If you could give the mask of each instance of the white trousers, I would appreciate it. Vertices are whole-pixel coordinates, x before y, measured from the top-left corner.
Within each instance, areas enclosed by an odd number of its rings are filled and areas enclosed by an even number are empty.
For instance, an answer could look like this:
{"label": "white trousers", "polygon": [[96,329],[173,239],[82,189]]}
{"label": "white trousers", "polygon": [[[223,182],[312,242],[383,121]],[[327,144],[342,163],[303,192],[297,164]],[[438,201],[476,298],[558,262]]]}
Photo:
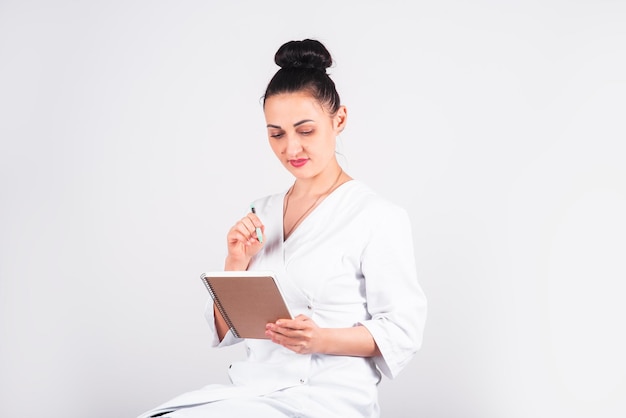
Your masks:
{"label": "white trousers", "polygon": [[162,416],[164,418],[202,418],[225,417],[235,417],[276,418],[303,418],[305,415],[300,414],[295,407],[279,400],[266,397],[256,397],[254,398],[245,398],[227,399],[189,407],[184,407],[168,413]]}

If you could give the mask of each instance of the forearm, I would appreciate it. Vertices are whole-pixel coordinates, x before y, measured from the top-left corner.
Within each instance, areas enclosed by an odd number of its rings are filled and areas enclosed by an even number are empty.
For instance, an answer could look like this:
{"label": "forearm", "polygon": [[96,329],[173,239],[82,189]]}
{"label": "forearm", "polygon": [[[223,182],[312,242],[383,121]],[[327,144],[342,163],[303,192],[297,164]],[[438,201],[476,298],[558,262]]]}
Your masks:
{"label": "forearm", "polygon": [[322,328],[319,352],[326,354],[365,357],[371,357],[380,355],[377,345],[367,328],[361,325],[348,328]]}
{"label": "forearm", "polygon": [[229,329],[229,327],[226,323],[221,314],[217,308],[217,307],[214,303],[213,307],[214,313],[214,320],[216,331],[218,335],[220,341],[222,341]]}
{"label": "forearm", "polygon": [[266,327],[266,334],[272,341],[298,353],[305,354],[318,353],[323,354],[368,357],[376,356],[380,353],[373,337],[366,327],[360,325],[348,328],[319,328],[312,319],[305,315],[299,315],[293,319],[281,319],[274,323],[268,323]]}

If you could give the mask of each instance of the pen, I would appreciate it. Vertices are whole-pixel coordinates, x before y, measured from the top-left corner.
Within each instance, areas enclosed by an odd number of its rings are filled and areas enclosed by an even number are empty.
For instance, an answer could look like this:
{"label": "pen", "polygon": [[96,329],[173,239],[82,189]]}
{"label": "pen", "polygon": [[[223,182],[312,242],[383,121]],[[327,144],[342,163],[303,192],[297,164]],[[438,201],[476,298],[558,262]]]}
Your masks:
{"label": "pen", "polygon": [[[263,243],[263,239],[261,229],[258,227],[256,227],[256,232],[258,240],[261,243]],[[256,211],[253,203],[250,206],[252,213],[256,214]]]}

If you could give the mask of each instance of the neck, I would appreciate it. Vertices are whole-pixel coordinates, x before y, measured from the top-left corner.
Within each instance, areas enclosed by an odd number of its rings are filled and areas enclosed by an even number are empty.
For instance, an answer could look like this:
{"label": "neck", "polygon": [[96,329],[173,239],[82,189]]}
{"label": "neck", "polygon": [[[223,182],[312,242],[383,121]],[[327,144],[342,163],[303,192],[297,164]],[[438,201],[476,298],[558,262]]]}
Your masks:
{"label": "neck", "polygon": [[319,175],[309,179],[298,179],[295,181],[290,194],[295,198],[317,197],[324,194],[328,193],[330,189],[332,189],[338,185],[344,173],[341,167],[337,165],[335,169],[327,170]]}

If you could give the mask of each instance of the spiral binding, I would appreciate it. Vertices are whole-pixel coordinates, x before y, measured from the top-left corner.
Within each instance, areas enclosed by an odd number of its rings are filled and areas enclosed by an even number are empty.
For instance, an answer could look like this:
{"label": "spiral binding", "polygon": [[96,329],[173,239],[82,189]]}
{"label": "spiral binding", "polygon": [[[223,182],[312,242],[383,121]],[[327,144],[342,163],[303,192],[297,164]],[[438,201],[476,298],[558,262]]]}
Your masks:
{"label": "spiral binding", "polygon": [[228,315],[225,311],[219,299],[213,289],[207,277],[203,275],[202,279],[204,283],[216,305],[224,320],[229,327],[235,337],[239,338],[239,335],[236,330],[233,324]]}

